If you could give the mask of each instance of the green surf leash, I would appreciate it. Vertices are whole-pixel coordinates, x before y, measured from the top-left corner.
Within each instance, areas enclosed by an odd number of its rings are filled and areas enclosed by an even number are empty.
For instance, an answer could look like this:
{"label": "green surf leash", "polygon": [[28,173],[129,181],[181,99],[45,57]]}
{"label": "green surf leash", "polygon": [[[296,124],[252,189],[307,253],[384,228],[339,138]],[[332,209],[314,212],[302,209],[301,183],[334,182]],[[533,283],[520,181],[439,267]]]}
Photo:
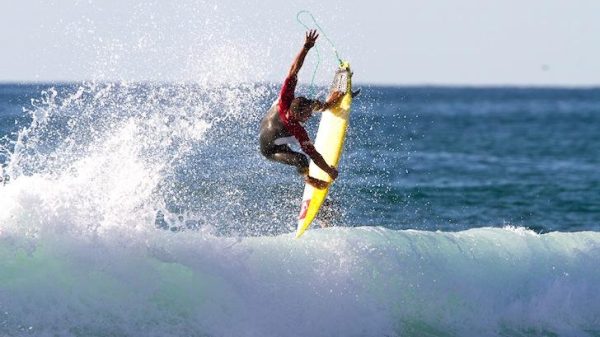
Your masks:
{"label": "green surf leash", "polygon": [[[324,37],[331,47],[337,62],[341,65],[342,61],[334,44],[322,28],[314,17],[308,10],[302,10],[297,13],[296,18],[299,24],[300,24],[309,31],[311,28],[301,20],[301,15],[304,14],[308,15],[312,21],[314,25],[319,32]],[[314,83],[315,79],[320,63],[321,59],[319,49],[315,43],[315,49],[317,58],[317,62],[314,69],[312,76],[309,92],[311,96],[314,96]]]}

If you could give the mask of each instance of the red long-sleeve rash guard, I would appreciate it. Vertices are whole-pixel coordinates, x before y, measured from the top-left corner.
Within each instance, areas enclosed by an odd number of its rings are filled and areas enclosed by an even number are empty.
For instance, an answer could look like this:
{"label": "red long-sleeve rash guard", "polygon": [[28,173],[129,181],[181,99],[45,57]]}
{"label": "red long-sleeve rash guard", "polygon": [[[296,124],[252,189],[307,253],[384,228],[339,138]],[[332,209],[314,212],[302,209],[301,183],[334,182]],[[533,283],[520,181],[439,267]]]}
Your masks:
{"label": "red long-sleeve rash guard", "polygon": [[315,154],[314,147],[310,146],[311,143],[307,133],[303,126],[298,121],[291,121],[287,118],[286,113],[288,111],[295,96],[295,89],[297,82],[297,75],[290,75],[285,80],[280,93],[280,97],[278,107],[279,116],[285,127],[298,141],[303,151],[311,157]]}

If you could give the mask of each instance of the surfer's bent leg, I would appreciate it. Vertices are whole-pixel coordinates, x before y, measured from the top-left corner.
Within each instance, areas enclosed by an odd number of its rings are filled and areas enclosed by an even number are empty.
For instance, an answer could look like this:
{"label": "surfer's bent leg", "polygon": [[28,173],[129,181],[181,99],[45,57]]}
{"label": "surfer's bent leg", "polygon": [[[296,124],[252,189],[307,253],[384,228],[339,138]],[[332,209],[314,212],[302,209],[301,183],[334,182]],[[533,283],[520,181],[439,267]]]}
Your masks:
{"label": "surfer's bent leg", "polygon": [[297,172],[301,175],[305,176],[305,181],[310,184],[316,188],[321,189],[326,188],[329,184],[328,182],[317,179],[308,175],[309,169],[309,162],[307,157],[303,154],[298,152],[292,151],[289,147],[285,146],[280,146],[283,148],[276,152],[262,152],[268,159],[285,164],[289,165],[296,166]]}
{"label": "surfer's bent leg", "polygon": [[308,158],[303,154],[292,150],[286,146],[277,146],[273,150],[266,153],[264,156],[271,160],[288,165],[291,165],[296,167],[299,174],[304,175],[308,174],[308,169],[309,163]]}

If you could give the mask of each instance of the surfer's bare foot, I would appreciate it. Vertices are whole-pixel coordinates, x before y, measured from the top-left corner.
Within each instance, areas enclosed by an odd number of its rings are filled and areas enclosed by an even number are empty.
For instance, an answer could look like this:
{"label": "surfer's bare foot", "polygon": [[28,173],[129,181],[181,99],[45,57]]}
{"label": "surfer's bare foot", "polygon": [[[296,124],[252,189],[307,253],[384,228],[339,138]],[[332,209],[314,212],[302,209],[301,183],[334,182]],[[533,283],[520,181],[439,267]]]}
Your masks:
{"label": "surfer's bare foot", "polygon": [[324,189],[328,187],[329,183],[325,181],[321,180],[308,176],[305,179],[306,183],[307,183],[318,189]]}

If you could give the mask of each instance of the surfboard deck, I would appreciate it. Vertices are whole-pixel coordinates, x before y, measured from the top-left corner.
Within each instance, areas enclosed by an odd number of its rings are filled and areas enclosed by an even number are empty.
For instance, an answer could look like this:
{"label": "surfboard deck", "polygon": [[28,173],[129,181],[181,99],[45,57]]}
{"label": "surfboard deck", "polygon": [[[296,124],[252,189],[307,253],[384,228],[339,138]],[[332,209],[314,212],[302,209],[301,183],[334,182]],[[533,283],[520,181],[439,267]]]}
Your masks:
{"label": "surfboard deck", "polygon": [[[352,73],[348,62],[342,62],[339,68],[336,72],[330,90],[330,94],[334,91],[342,91],[344,95],[337,105],[327,110],[323,111],[315,140],[315,148],[323,157],[328,164],[338,167],[338,163],[342,152],[348,124],[350,109],[352,102],[352,85],[351,81]],[[318,189],[306,183],[303,195],[300,213],[299,212],[296,234],[295,238],[299,238],[309,227],[317,215],[323,203],[331,185],[324,189]],[[311,161],[309,168],[309,176],[328,182],[332,182],[330,176]]]}

